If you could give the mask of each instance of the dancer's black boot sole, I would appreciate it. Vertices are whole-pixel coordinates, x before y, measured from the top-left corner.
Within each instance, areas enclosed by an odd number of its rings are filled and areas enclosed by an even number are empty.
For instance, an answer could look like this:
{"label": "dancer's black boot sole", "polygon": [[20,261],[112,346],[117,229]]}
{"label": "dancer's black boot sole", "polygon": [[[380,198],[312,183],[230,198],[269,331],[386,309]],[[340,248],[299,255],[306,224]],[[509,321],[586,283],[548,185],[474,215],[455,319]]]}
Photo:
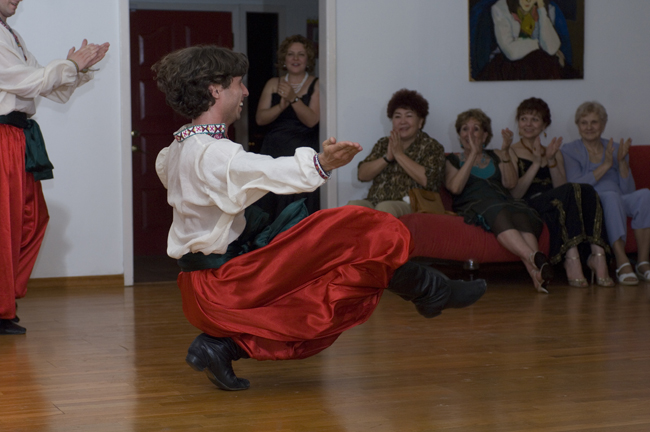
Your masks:
{"label": "dancer's black boot sole", "polygon": [[204,371],[209,380],[216,386],[222,390],[233,391],[244,390],[250,388],[250,382],[246,379],[236,377],[231,362],[249,356],[230,338],[217,338],[204,334],[200,334],[192,343],[189,348],[186,358],[186,363],[193,369],[199,372]]}

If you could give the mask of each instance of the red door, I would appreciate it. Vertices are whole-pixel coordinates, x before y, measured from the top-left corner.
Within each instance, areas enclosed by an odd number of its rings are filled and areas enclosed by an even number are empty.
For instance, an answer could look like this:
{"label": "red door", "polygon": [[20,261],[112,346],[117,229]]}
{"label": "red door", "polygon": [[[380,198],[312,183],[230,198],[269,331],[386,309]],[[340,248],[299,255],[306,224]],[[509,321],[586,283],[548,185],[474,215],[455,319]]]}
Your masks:
{"label": "red door", "polygon": [[189,120],[177,115],[166,105],[163,93],[157,89],[150,67],[164,55],[176,49],[199,44],[212,44],[233,48],[232,17],[230,12],[200,12],[137,10],[130,13],[132,116],[132,139],[134,256],[165,255],[167,235],[172,221],[171,207],[167,204],[166,191],[155,173],[155,160],[160,150],[171,143],[173,133]]}

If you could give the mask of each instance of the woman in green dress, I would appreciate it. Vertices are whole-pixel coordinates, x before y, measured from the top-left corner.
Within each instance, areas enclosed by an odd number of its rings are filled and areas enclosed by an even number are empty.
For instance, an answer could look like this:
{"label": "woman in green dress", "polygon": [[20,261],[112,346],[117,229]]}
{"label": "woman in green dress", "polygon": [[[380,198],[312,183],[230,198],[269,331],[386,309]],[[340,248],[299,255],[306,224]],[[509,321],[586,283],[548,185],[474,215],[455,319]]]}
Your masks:
{"label": "woman in green dress", "polygon": [[543,223],[539,216],[522,200],[513,198],[509,191],[518,181],[517,169],[513,162],[514,156],[510,147],[513,140],[513,133],[507,129],[502,130],[503,144],[500,150],[485,150],[493,135],[490,118],[481,109],[471,109],[458,115],[455,126],[464,152],[448,154],[445,171],[445,186],[453,196],[453,209],[464,218],[466,223],[476,225],[494,234],[499,243],[522,260],[538,292],[548,293],[546,287],[552,276],[552,268],[547,258],[539,249],[537,239],[543,230]]}

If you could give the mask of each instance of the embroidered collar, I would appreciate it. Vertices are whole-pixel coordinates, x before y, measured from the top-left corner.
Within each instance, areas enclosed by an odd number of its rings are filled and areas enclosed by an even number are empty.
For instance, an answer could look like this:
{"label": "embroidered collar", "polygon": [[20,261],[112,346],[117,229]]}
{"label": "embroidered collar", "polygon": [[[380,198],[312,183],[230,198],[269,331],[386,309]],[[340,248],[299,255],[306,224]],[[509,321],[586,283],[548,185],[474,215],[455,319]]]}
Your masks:
{"label": "embroidered collar", "polygon": [[181,142],[190,137],[199,134],[206,134],[210,136],[215,139],[227,138],[227,133],[225,124],[205,124],[201,125],[195,125],[189,126],[173,134],[176,141]]}

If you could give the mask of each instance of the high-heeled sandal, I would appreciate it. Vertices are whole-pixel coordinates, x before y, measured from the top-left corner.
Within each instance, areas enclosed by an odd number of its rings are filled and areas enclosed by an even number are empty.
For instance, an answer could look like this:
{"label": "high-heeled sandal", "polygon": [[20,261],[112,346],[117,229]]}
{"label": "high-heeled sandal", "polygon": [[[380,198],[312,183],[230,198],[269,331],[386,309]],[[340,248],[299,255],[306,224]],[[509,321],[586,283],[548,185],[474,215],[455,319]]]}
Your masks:
{"label": "high-heeled sandal", "polygon": [[531,253],[529,257],[530,263],[538,270],[543,280],[542,284],[545,285],[552,280],[553,276],[553,269],[548,259],[545,254],[540,251],[536,251]]}
{"label": "high-heeled sandal", "polygon": [[[623,285],[633,286],[634,285],[638,285],[639,281],[635,273],[620,273],[622,268],[629,265],[632,269],[632,264],[628,262],[623,264],[618,268],[616,270],[616,275],[619,283]],[[628,278],[633,278],[633,280],[625,280]]]}
{"label": "high-heeled sandal", "polygon": [[[596,268],[595,263],[592,267],[591,260],[592,257],[605,256],[604,254],[600,253],[592,253],[587,260],[587,265],[591,271],[591,284],[594,285],[594,278],[596,278],[596,282],[598,286],[611,287],[615,285],[615,284],[611,277],[600,278],[596,276]],[[622,275],[625,276],[626,274]],[[618,270],[617,273],[618,276]]]}
{"label": "high-heeled sandal", "polygon": [[640,280],[644,281],[645,282],[650,282],[650,269],[643,273],[638,268],[642,265],[650,265],[650,262],[646,261],[644,261],[636,264],[635,269],[636,274]]}
{"label": "high-heeled sandal", "polygon": [[[570,279],[567,273],[567,280],[569,285],[575,287],[579,287],[583,288],[588,286],[589,285],[587,279],[585,278]],[[566,271],[566,260],[569,259],[574,260],[578,260],[581,258],[578,256],[571,257],[567,255],[565,257],[565,264],[564,266]],[[593,273],[592,275],[592,284],[593,282]]]}
{"label": "high-heeled sandal", "polygon": [[533,280],[534,286],[537,292],[542,293],[548,294],[547,286],[548,282],[549,281],[541,280],[541,281],[537,279],[536,275],[540,274],[539,270],[533,270],[532,269],[531,274]]}

